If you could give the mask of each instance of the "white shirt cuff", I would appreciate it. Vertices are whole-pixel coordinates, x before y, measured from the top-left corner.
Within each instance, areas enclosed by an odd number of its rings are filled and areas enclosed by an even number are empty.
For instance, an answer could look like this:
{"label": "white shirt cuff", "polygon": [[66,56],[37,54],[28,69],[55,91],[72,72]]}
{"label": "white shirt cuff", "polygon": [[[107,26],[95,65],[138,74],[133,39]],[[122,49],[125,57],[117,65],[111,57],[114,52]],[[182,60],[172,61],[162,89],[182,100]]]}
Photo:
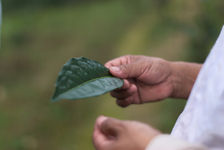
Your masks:
{"label": "white shirt cuff", "polygon": [[169,136],[171,135],[160,135],[156,137],[148,144],[148,145],[145,150],[208,150],[208,149],[200,145],[188,143],[189,142],[183,141],[182,140]]}

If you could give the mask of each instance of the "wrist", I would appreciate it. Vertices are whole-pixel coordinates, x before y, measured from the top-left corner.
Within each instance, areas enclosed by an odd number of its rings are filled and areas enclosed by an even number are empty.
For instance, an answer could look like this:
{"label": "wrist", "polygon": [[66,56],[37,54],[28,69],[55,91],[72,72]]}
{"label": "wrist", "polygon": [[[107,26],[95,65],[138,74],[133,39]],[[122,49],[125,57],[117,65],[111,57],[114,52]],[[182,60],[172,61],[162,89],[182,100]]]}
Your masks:
{"label": "wrist", "polygon": [[199,72],[201,68],[201,65],[199,64],[194,63],[178,62],[168,62],[170,63],[171,73],[172,92],[172,93],[170,97],[175,98],[182,98],[187,99],[189,96],[196,79]]}

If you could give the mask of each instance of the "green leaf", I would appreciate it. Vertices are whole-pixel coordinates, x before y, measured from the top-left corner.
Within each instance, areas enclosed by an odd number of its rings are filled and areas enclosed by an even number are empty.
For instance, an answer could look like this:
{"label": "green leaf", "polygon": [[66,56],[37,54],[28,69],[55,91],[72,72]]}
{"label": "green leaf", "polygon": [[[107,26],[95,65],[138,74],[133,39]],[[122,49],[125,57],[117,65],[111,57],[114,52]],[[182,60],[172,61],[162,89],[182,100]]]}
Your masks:
{"label": "green leaf", "polygon": [[56,84],[56,89],[52,98],[52,101],[57,101],[61,99],[65,99],[74,100],[101,95],[108,92],[121,87],[123,86],[123,80],[114,77],[110,74],[108,69],[101,64],[93,60],[88,59],[83,57],[78,57],[80,58],[71,58],[63,67],[58,76],[58,78]]}

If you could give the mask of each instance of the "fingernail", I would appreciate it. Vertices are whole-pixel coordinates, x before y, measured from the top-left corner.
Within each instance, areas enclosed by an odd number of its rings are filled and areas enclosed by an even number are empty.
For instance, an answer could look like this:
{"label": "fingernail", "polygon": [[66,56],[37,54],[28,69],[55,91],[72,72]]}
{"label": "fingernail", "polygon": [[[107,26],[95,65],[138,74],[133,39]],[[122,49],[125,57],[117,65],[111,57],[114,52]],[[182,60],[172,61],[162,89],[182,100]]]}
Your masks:
{"label": "fingernail", "polygon": [[120,72],[120,68],[118,67],[110,67],[110,70],[114,72]]}

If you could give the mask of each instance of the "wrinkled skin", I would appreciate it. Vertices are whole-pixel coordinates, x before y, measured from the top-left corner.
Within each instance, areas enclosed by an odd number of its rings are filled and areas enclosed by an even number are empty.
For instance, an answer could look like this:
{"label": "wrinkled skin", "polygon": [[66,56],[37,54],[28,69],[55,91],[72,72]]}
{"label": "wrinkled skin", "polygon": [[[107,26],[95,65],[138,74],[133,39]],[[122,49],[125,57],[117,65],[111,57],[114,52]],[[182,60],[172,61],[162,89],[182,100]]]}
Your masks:
{"label": "wrinkled skin", "polygon": [[[161,100],[169,97],[178,98],[182,98],[186,99],[188,97],[191,90],[202,65],[193,63],[179,62],[171,62],[158,58],[142,56],[133,56],[129,55],[117,58],[106,63],[105,65],[110,71],[113,75],[119,78],[124,79],[124,83],[123,87],[112,92],[111,91],[111,95],[117,99],[117,104],[123,107],[125,107],[131,104],[141,104],[143,103]],[[102,116],[97,119],[95,124],[93,136],[93,142],[96,150],[145,150],[146,146],[151,142],[151,140],[160,134],[157,130],[150,127],[142,123],[134,121],[123,121]]]}
{"label": "wrinkled skin", "polygon": [[117,104],[123,107],[125,107],[131,104],[139,104],[148,102],[153,101],[157,101],[171,96],[174,88],[172,81],[172,70],[169,62],[165,60],[158,58],[142,56],[138,56],[126,55],[128,56],[123,56],[110,61],[105,64],[106,67],[109,68],[111,73],[115,76],[124,79],[124,83],[123,87],[110,93],[111,95],[117,99]]}

